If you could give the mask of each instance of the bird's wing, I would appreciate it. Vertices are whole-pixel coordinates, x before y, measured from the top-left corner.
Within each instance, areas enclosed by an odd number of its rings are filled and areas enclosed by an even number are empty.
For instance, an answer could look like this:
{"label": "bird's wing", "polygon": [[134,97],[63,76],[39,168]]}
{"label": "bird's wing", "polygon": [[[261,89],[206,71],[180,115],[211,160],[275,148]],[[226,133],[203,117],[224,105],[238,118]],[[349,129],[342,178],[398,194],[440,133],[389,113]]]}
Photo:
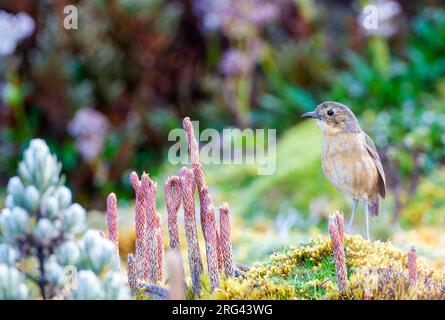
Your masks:
{"label": "bird's wing", "polygon": [[364,132],[365,138],[365,146],[375,165],[378,170],[379,174],[379,193],[382,198],[386,198],[386,182],[385,175],[381,161],[375,146],[373,142],[370,137],[366,134]]}

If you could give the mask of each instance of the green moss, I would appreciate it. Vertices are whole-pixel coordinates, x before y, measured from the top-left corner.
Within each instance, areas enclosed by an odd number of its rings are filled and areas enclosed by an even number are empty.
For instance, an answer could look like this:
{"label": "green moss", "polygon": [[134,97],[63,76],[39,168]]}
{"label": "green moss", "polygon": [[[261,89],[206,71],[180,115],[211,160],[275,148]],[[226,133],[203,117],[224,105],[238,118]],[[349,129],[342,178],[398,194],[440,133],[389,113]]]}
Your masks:
{"label": "green moss", "polygon": [[152,299],[146,295],[144,289],[140,288],[142,289],[139,289],[136,293],[133,298],[136,300],[154,300]]}
{"label": "green moss", "polygon": [[324,286],[327,282],[331,283],[335,281],[335,265],[332,257],[328,256],[323,256],[319,263],[308,260],[305,260],[300,267],[295,268],[288,280],[293,284],[296,292],[304,292],[304,298],[313,299],[319,299],[326,295],[327,290]]}
{"label": "green moss", "polygon": [[[424,258],[418,257],[417,262],[419,280],[415,289],[410,285],[407,266],[407,253],[395,248],[391,243],[378,241],[370,242],[359,236],[346,236],[345,243],[346,262],[349,281],[347,292],[338,293],[334,260],[332,254],[332,244],[328,239],[318,238],[281,251],[274,254],[267,261],[255,265],[247,274],[247,279],[236,278],[223,280],[219,289],[212,293],[204,292],[203,298],[222,299],[361,299],[365,298],[384,299],[409,299],[414,297],[431,298],[441,297],[445,294],[440,284],[443,278],[443,272],[435,271]],[[380,291],[381,286],[386,289]]]}

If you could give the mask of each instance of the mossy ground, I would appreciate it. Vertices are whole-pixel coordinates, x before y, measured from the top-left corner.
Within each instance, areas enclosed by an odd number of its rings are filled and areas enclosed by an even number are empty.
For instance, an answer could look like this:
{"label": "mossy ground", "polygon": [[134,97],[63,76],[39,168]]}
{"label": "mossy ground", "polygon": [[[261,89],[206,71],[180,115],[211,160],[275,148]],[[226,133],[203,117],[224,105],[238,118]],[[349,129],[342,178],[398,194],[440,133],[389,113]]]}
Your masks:
{"label": "mossy ground", "polygon": [[[325,299],[445,299],[445,270],[436,268],[426,259],[422,257],[417,257],[418,278],[416,285],[412,283],[408,274],[408,252],[398,249],[389,242],[376,241],[372,242],[366,241],[360,236],[347,236],[345,238],[345,253],[348,277],[348,286],[346,291],[340,293],[338,289],[331,241],[327,238],[317,237],[309,241],[282,250],[275,253],[267,260],[256,264],[245,274],[246,278],[240,277],[228,279],[222,276],[220,287],[212,293],[207,272],[202,275],[202,295],[198,297],[193,296],[190,287],[187,293],[187,299],[245,300],[254,299],[288,300]],[[141,291],[136,295],[136,299],[148,299]]]}
{"label": "mossy ground", "polygon": [[[253,268],[247,274],[247,279],[222,279],[220,288],[211,293],[207,272],[203,276],[203,294],[200,299],[361,299],[365,298],[380,299],[445,298],[445,275],[442,249],[438,244],[442,243],[442,229],[438,228],[434,233],[430,227],[425,227],[395,234],[394,243],[377,241],[369,242],[358,236],[345,236],[345,249],[349,282],[348,290],[340,295],[338,291],[331,243],[328,238],[317,236],[318,232],[311,234],[312,240],[301,241],[306,237],[293,237],[286,241],[300,244],[284,248],[275,244],[276,249],[272,256],[255,253],[255,258],[249,261],[261,261],[254,264],[247,261]],[[418,254],[419,276],[419,284],[415,290],[408,284],[407,257],[408,248],[407,243],[415,243]],[[245,247],[242,235],[250,239],[257,238],[261,235],[262,250],[271,239],[265,237],[270,231],[248,229],[251,233],[241,232],[234,230],[234,246],[239,249]],[[129,228],[121,234],[120,250],[123,257],[134,250],[134,228]],[[185,241],[182,241],[182,247],[185,271],[189,275]],[[251,251],[259,250],[259,241],[247,245]],[[240,258],[245,254],[235,249],[235,261],[244,262]],[[205,258],[205,246],[200,236],[201,254]],[[188,293],[187,299],[197,298]],[[164,245],[168,246],[167,238]],[[424,259],[426,255],[430,260]],[[388,283],[390,288],[385,287]]]}
{"label": "mossy ground", "polygon": [[274,254],[268,261],[255,265],[247,274],[247,278],[224,279],[219,289],[212,293],[208,292],[203,295],[203,299],[365,299],[399,299],[422,298],[440,298],[444,296],[445,289],[444,282],[444,272],[433,269],[428,261],[420,256],[417,260],[419,273],[419,280],[415,287],[409,284],[407,264],[407,253],[395,248],[391,243],[378,241],[370,242],[359,236],[346,236],[345,241],[346,260],[349,280],[348,289],[342,293],[338,292],[337,287],[334,262],[332,254],[332,245],[329,239],[317,238]]}

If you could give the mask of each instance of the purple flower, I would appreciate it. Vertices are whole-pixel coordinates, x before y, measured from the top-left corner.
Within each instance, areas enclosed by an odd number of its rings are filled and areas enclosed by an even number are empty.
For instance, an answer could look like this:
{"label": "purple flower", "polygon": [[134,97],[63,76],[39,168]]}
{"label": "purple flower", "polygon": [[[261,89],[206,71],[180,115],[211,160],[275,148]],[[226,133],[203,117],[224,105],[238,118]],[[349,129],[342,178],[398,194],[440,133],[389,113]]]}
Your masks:
{"label": "purple flower", "polygon": [[247,37],[253,33],[257,28],[261,27],[275,19],[279,14],[279,7],[273,1],[265,0],[245,0],[241,1],[235,0],[195,0],[194,5],[195,12],[202,17],[202,24],[205,30],[212,31],[221,30],[227,36],[233,38],[238,38]]}
{"label": "purple flower", "polygon": [[250,14],[250,20],[255,24],[259,26],[265,25],[266,24],[274,20],[279,14],[279,10],[278,6],[272,3],[266,3],[266,2],[261,5],[256,6],[255,5]]}
{"label": "purple flower", "polygon": [[85,108],[78,111],[68,125],[68,130],[71,135],[76,138],[76,147],[79,152],[86,162],[90,162],[97,158],[103,148],[108,131],[109,124],[107,118],[99,112],[91,108]]}
{"label": "purple flower", "polygon": [[11,14],[4,11],[0,11],[0,56],[6,56],[12,54],[15,50],[18,43],[28,37],[34,32],[35,26],[35,22],[27,13],[21,12],[16,15]]}
{"label": "purple flower", "polygon": [[220,63],[220,69],[223,74],[229,76],[234,76],[246,74],[251,70],[252,66],[252,62],[249,58],[245,53],[238,50],[233,49],[229,49],[224,53]]}
{"label": "purple flower", "polygon": [[32,17],[31,17],[27,14],[23,12],[19,12],[15,17],[15,23],[17,39],[22,40],[30,36],[31,36],[34,31],[35,27],[35,23]]}

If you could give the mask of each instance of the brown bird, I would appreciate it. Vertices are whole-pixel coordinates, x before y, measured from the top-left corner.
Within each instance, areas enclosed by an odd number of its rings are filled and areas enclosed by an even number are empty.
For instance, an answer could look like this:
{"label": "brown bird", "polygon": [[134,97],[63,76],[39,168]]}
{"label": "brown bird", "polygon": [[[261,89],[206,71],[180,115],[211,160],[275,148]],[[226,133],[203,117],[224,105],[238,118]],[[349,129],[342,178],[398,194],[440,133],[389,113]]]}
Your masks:
{"label": "brown bird", "polygon": [[353,198],[353,205],[351,217],[348,224],[347,232],[350,233],[358,201],[363,200],[366,214],[366,236],[369,241],[369,215],[378,216],[380,212],[380,197],[386,198],[386,185],[385,174],[375,146],[371,139],[361,128],[354,114],[347,106],[336,102],[326,101],[317,106],[316,111],[304,113],[302,117],[316,119],[323,135],[322,156],[322,168],[325,175],[332,184],[340,191]]}

